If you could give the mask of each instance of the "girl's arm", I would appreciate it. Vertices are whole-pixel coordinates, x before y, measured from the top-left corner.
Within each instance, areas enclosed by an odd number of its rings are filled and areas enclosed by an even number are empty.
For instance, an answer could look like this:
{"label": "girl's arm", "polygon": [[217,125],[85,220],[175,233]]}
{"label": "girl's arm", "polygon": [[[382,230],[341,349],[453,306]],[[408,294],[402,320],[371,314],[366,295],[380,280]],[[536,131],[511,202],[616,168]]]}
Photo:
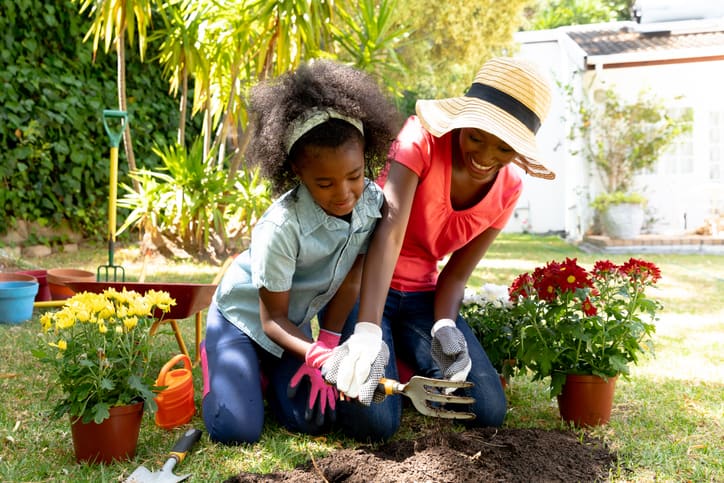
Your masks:
{"label": "girl's arm", "polygon": [[327,305],[324,316],[324,320],[320,320],[320,327],[338,333],[342,331],[344,324],[356,302],[360,289],[364,259],[364,255],[359,255],[353,265],[343,282],[336,293]]}
{"label": "girl's arm", "polygon": [[389,173],[383,190],[385,197],[385,203],[382,210],[382,217],[376,229],[365,258],[360,297],[359,321],[366,321],[380,325],[385,302],[394,270],[404,238],[415,193],[419,179],[413,171],[399,163],[391,161]]}
{"label": "girl's arm", "polygon": [[[281,292],[271,292],[263,287],[259,289],[260,315],[263,329],[266,335],[285,350],[304,360],[312,341],[297,326],[288,319],[289,291]],[[353,266],[338,290],[327,306],[325,313],[325,320],[320,321],[323,328],[337,333],[341,332],[345,322],[355,303],[359,292],[364,256],[360,255],[355,261]]]}
{"label": "girl's arm", "polygon": [[435,294],[435,320],[446,319],[456,320],[464,294],[466,284],[473,271],[488,249],[500,232],[498,229],[489,228],[452,254],[438,278]]}
{"label": "girl's arm", "polygon": [[313,342],[293,323],[288,318],[289,296],[289,291],[281,292],[272,292],[261,286],[259,290],[260,316],[264,333],[273,341],[287,351],[294,354],[298,357],[303,360],[308,349]]}

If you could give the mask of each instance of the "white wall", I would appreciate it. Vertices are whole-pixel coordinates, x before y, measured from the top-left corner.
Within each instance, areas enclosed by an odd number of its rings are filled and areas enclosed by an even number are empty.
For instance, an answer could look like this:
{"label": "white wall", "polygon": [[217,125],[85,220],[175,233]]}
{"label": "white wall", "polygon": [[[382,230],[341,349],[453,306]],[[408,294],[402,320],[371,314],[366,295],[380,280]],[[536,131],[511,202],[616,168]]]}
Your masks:
{"label": "white wall", "polygon": [[521,171],[524,188],[515,213],[505,230],[509,232],[527,231],[537,233],[568,231],[566,225],[566,216],[570,202],[567,195],[567,186],[570,170],[567,166],[568,157],[561,142],[560,127],[560,119],[563,113],[561,94],[555,82],[563,76],[561,71],[566,66],[556,40],[557,34],[550,32],[530,32],[534,34],[542,33],[541,41],[525,45],[517,55],[537,62],[543,72],[549,75],[552,92],[551,110],[538,132],[537,141],[543,156],[543,164],[556,174],[555,180],[546,180],[529,176]]}

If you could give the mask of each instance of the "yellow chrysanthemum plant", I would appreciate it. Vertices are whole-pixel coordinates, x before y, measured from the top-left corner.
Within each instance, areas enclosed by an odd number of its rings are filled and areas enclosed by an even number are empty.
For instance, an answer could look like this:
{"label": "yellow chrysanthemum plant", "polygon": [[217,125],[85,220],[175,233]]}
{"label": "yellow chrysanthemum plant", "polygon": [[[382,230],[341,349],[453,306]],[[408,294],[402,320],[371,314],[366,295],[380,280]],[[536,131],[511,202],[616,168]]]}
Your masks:
{"label": "yellow chrysanthemum plant", "polygon": [[64,394],[53,410],[53,415],[58,418],[68,413],[72,419],[81,418],[83,422],[101,422],[109,417],[109,408],[144,401],[144,409],[151,413],[157,411],[154,396],[156,371],[149,367],[153,347],[150,327],[176,304],[167,292],[150,290],[144,293],[110,288],[101,293],[82,292],[73,296],[61,310],[44,313],[40,319],[42,329],[40,347],[32,353],[42,361],[52,366],[55,371],[57,386],[49,388],[52,393],[58,386]]}

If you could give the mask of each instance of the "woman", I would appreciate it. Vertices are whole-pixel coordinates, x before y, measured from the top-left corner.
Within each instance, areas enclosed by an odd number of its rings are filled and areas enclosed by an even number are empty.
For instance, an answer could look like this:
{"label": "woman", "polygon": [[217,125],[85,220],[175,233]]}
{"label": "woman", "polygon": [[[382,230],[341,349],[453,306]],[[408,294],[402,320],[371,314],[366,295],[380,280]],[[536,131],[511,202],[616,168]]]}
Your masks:
{"label": "woman", "polygon": [[[473,424],[484,426],[500,426],[506,411],[506,400],[497,374],[476,337],[458,313],[468,278],[511,216],[522,190],[522,181],[512,165],[516,165],[532,176],[553,180],[555,175],[541,164],[535,136],[550,107],[550,88],[544,76],[529,62],[512,58],[494,58],[483,65],[465,96],[438,100],[419,100],[416,105],[417,116],[410,116],[391,149],[389,165],[377,180],[384,190],[386,205],[365,261],[360,302],[358,325],[376,324],[381,326],[380,336],[390,348],[390,361],[396,357],[408,365],[414,373],[430,377],[469,381],[475,384],[464,392],[477,400],[470,408],[460,408],[477,414]],[[351,386],[368,383],[369,371],[358,369]],[[341,365],[366,365],[352,354]],[[393,377],[397,369],[388,367],[386,377]],[[437,266],[445,257],[449,257],[441,271]]]}

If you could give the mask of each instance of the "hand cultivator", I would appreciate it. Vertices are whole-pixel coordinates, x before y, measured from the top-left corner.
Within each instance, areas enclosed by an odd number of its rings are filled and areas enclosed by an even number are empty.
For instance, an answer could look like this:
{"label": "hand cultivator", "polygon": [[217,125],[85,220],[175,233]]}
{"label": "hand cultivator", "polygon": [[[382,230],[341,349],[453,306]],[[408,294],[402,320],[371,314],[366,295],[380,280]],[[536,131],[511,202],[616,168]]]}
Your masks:
{"label": "hand cultivator", "polygon": [[435,379],[418,376],[413,376],[408,383],[403,384],[395,380],[382,378],[377,389],[386,395],[401,394],[409,398],[417,411],[424,415],[441,418],[467,420],[476,418],[473,412],[463,412],[446,409],[441,404],[474,404],[475,398],[464,396],[446,395],[445,390],[472,387],[473,383],[465,381],[454,381]]}

